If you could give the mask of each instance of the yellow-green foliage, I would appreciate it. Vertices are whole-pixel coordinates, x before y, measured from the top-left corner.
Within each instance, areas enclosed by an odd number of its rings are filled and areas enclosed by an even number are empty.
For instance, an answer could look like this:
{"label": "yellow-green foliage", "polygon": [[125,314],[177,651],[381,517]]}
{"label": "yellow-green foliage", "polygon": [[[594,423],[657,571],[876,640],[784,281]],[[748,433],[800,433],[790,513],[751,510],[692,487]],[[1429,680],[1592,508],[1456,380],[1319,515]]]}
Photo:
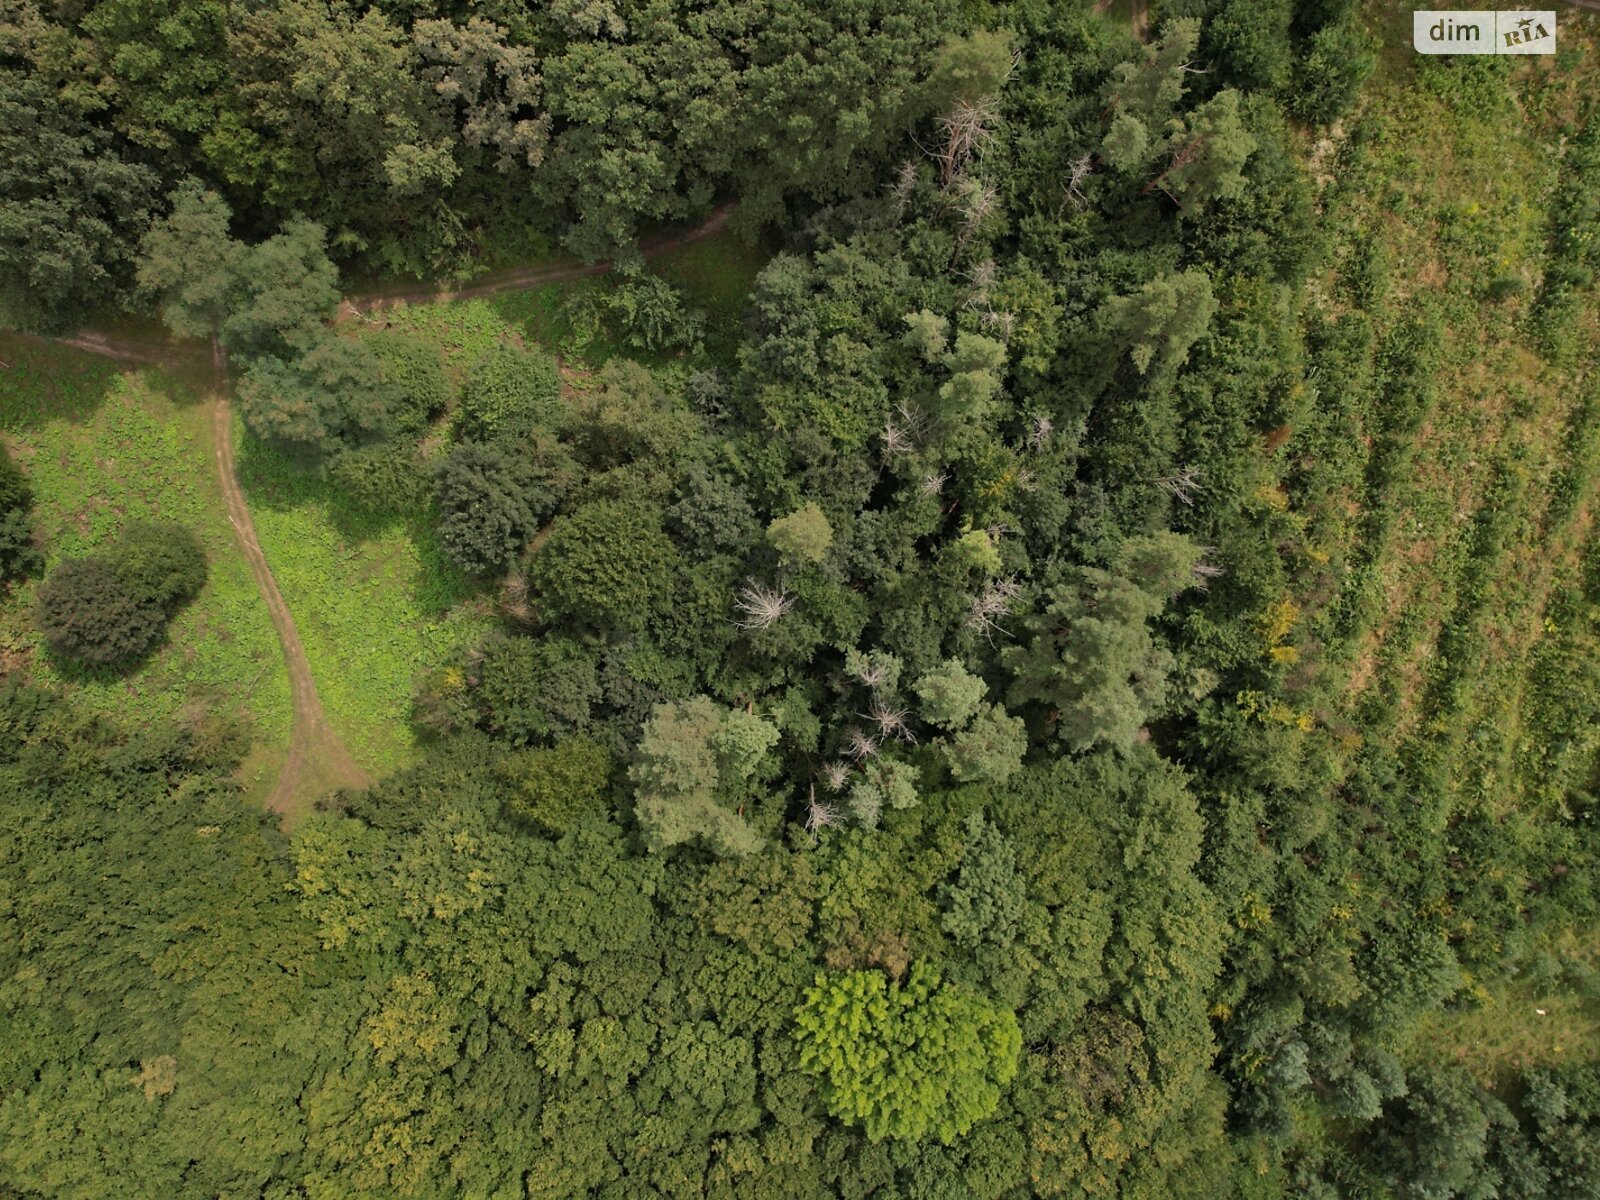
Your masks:
{"label": "yellow-green foliage", "polygon": [[997,1109],[1002,1089],[1015,1075],[1022,1040],[1015,1014],[966,988],[941,983],[937,970],[918,962],[903,986],[875,970],[820,975],[796,1012],[802,1066],[821,1077],[821,1092],[832,1115],[862,1126],[874,1141],[890,1138],[918,1139],[931,1132],[948,1145]]}
{"label": "yellow-green foliage", "polygon": [[295,621],[330,722],[365,767],[385,772],[409,760],[416,739],[408,721],[414,685],[428,671],[452,660],[480,638],[489,623],[483,613],[462,603],[470,594],[469,582],[440,557],[432,533],[419,523],[374,518],[358,511],[315,477],[237,430],[241,474],[262,548]]}

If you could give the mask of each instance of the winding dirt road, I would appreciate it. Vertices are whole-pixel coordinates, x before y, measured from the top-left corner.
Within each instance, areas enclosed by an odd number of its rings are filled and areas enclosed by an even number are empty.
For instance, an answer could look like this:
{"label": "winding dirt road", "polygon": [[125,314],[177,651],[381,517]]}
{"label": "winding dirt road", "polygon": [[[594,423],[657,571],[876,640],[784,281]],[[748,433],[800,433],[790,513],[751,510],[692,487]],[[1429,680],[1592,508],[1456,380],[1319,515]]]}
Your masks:
{"label": "winding dirt road", "polygon": [[[232,439],[231,387],[225,350],[213,337],[210,350],[213,384],[210,402],[214,451],[222,494],[237,541],[250,567],[281,644],[291,687],[291,733],[288,757],[265,803],[280,814],[298,811],[307,800],[337,788],[365,786],[372,781],[329,725],[298,630],[257,539],[249,508],[239,483]],[[351,294],[341,305],[335,320],[397,305],[480,298],[603,274],[614,268],[611,260],[597,263],[515,268],[493,273],[457,289],[408,289],[378,287]],[[176,343],[154,336],[132,336],[87,329],[56,342],[125,364],[197,367],[206,348],[198,343]],[[730,202],[718,207],[704,223],[689,230],[652,236],[640,241],[641,254],[651,259],[713,235],[726,226],[735,206]]]}
{"label": "winding dirt road", "polygon": [[211,345],[214,384],[211,405],[213,441],[220,483],[230,521],[281,644],[291,688],[291,733],[288,757],[265,803],[268,808],[283,814],[295,811],[302,796],[316,784],[327,790],[368,786],[372,780],[330,728],[296,625],[258,541],[249,509],[238,479],[232,441],[232,418],[227,355],[214,336]]}

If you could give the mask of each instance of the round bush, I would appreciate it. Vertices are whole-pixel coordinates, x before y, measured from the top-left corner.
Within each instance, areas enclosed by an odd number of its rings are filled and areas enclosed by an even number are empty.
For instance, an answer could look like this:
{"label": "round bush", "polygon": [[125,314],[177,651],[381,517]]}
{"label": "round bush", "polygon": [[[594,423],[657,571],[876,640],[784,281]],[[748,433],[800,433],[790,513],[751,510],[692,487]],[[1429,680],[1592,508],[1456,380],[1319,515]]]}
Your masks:
{"label": "round bush", "polygon": [[181,526],[163,522],[133,522],[125,529],[121,541],[108,552],[62,563],[45,581],[39,590],[37,618],[41,633],[55,652],[70,661],[97,667],[123,666],[146,654],[161,640],[167,618],[202,588],[208,572],[203,549],[194,535]]}
{"label": "round bush", "polygon": [[399,333],[382,332],[366,339],[380,366],[381,376],[391,410],[394,429],[399,432],[418,432],[435,416],[445,411],[452,398],[452,389],[438,351],[426,343]]}
{"label": "round bush", "polygon": [[362,509],[373,514],[409,513],[423,508],[427,500],[427,480],[415,446],[400,440],[342,450],[333,456],[324,467],[327,479]]}
{"label": "round bush", "polygon": [[458,435],[466,439],[482,441],[520,438],[537,429],[556,429],[561,424],[560,379],[553,359],[541,352],[529,352],[501,342],[487,352],[475,363],[459,404]]}
{"label": "round bush", "polygon": [[550,616],[581,621],[601,628],[640,629],[657,609],[670,606],[681,562],[675,546],[662,530],[660,510],[638,500],[596,500],[554,520],[548,540],[533,557],[529,576]]}
{"label": "round bush", "polygon": [[37,620],[41,632],[52,650],[69,661],[95,667],[112,667],[127,664],[151,650],[162,638],[166,616],[159,602],[131,587],[122,570],[106,558],[90,557],[61,563],[39,587]]}

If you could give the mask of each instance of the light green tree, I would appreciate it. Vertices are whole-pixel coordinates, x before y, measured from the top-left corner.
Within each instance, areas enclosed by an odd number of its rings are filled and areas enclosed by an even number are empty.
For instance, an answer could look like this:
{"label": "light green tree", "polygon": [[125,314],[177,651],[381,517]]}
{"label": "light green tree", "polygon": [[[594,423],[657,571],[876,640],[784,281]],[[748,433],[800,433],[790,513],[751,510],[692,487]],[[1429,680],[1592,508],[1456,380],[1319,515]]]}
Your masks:
{"label": "light green tree", "polygon": [[955,778],[962,782],[1003,782],[1020,769],[1027,747],[1027,736],[1024,722],[1020,718],[1012,716],[999,704],[990,704],[981,708],[968,726],[947,739],[940,739],[940,748]]}
{"label": "light green tree", "polygon": [[801,1066],[818,1077],[823,1100],[832,1115],[863,1128],[874,1142],[889,1138],[915,1140],[931,1134],[948,1146],[997,1109],[1003,1088],[1015,1076],[1022,1041],[1015,1014],[967,988],[943,983],[936,969],[918,961],[904,984],[894,983],[878,970],[819,975],[795,1013]]}
{"label": "light green tree", "polygon": [[725,709],[703,695],[683,701],[657,705],[644,727],[629,774],[635,786],[635,812],[648,849],[659,851],[698,839],[719,855],[743,855],[760,848],[761,836],[738,814],[737,805],[748,793],[747,785],[758,776],[768,753],[777,742],[778,732],[768,721],[743,711]]}
{"label": "light green tree", "polygon": [[965,725],[977,712],[987,690],[985,682],[967,670],[958,659],[948,659],[916,680],[912,689],[922,702],[921,716],[930,723],[949,730]]}
{"label": "light green tree", "polygon": [[1186,126],[1169,141],[1170,159],[1167,167],[1145,189],[1159,188],[1173,198],[1185,215],[1194,215],[1216,200],[1236,198],[1244,193],[1246,182],[1241,171],[1258,144],[1243,122],[1240,106],[1241,96],[1237,90],[1228,88],[1188,115]]}
{"label": "light green tree", "polygon": [[217,192],[206,190],[197,182],[189,179],[173,190],[170,213],[151,227],[142,241],[137,276],[141,290],[156,297],[164,324],[179,337],[207,337],[217,332],[239,297],[248,248],[229,234],[230,208]]}
{"label": "light green tree", "polygon": [[767,526],[767,539],[778,551],[783,560],[790,564],[802,563],[811,564],[819,563],[824,559],[833,539],[832,528],[825,514],[815,502],[809,501],[785,517],[775,519]]}
{"label": "light green tree", "polygon": [[937,363],[946,353],[949,335],[949,319],[925,309],[905,315],[904,319],[907,329],[903,337],[903,342],[929,364]]}
{"label": "light green tree", "polygon": [[1205,333],[1217,306],[1207,273],[1196,269],[1151,279],[1135,294],[1112,297],[1103,308],[1104,320],[1118,349],[1127,351],[1140,375],[1181,366],[1195,342]]}
{"label": "light green tree", "polygon": [[1114,170],[1125,175],[1139,171],[1156,156],[1164,142],[1164,132],[1186,90],[1185,72],[1198,44],[1201,26],[1197,19],[1183,18],[1166,23],[1160,40],[1142,48],[1139,60],[1119,64],[1113,71],[1106,87],[1106,102],[1113,115],[1100,147],[1103,160]]}
{"label": "light green tree", "polygon": [[332,316],[339,302],[338,271],[326,253],[326,229],[310,221],[296,220],[288,222],[280,233],[251,248],[242,260],[242,296],[231,308],[219,329],[222,340],[231,352],[248,357],[272,356],[286,358],[310,349],[325,335],[324,321]]}

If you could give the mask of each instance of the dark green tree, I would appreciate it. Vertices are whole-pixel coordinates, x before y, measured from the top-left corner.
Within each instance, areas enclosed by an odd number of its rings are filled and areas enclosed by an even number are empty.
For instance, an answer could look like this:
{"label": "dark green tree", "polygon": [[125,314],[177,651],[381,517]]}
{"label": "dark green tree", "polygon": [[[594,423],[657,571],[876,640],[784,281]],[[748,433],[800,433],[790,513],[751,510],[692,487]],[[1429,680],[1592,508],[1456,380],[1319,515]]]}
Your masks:
{"label": "dark green tree", "polygon": [[484,650],[478,689],[492,731],[519,746],[556,738],[588,725],[591,709],[601,695],[593,653],[567,638],[508,637],[492,641]]}
{"label": "dark green tree", "polygon": [[528,577],[547,616],[601,629],[640,631],[653,613],[671,607],[682,565],[677,550],[662,529],[660,510],[642,500],[595,500],[553,520],[549,536],[532,556]]}
{"label": "dark green tree", "polygon": [[94,556],[62,562],[46,578],[38,590],[37,619],[40,631],[51,649],[65,660],[93,667],[121,667],[143,656],[159,643],[165,631],[165,615],[159,602],[130,588],[119,567],[106,558]]}
{"label": "dark green tree", "polygon": [[111,557],[122,573],[127,587],[136,594],[150,598],[164,609],[172,609],[196,595],[205,583],[208,571],[204,549],[193,533],[185,527],[168,522],[135,521],[125,528]]}
{"label": "dark green tree", "polygon": [[592,738],[579,734],[559,739],[553,746],[536,748],[511,758],[501,768],[510,788],[506,804],[507,811],[517,819],[530,824],[553,836],[560,836],[583,819],[606,813],[612,763],[610,754]]}
{"label": "dark green tree", "polygon": [[455,446],[437,467],[436,484],[440,539],[446,553],[461,568],[473,574],[486,574],[503,568],[520,554],[570,485],[574,467],[564,449],[549,438],[541,438],[514,448],[471,442]]}
{"label": "dark green tree", "polygon": [[7,448],[0,442],[0,586],[30,574],[42,565],[42,558],[33,543],[30,515],[33,503],[33,496],[23,472],[13,461]]}
{"label": "dark green tree", "polygon": [[91,121],[43,79],[8,63],[0,68],[0,327],[60,331],[83,319],[92,307],[114,304],[131,281],[136,246],[151,213],[157,177],[148,167],[123,159],[109,132]]}

